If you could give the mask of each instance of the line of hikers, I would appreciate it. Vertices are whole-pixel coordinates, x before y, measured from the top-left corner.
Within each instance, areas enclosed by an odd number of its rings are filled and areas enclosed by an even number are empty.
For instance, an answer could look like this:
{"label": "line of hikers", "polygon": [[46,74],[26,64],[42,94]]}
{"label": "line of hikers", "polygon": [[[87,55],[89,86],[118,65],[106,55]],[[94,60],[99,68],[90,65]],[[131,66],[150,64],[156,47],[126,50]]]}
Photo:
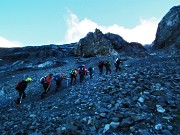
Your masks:
{"label": "line of hikers", "polygon": [[[54,76],[53,75],[52,73],[48,75],[43,77],[40,79],[40,83],[43,85],[44,91],[41,95],[41,99],[43,99],[46,93],[50,90],[51,84],[51,80],[53,79],[56,83],[56,85],[55,92],[59,92],[58,91],[61,86],[61,84],[62,80],[66,79],[68,80],[69,78],[63,74],[58,74]],[[70,85],[77,82],[77,75],[79,74],[80,83],[84,82],[83,81],[85,76],[89,74],[90,78],[92,78],[94,73],[95,69],[94,67],[90,67],[87,69],[85,65],[82,65],[77,68],[71,70],[69,74],[70,80]],[[32,81],[32,78],[29,77],[25,79],[27,80],[20,81],[16,86],[16,90],[17,90],[19,94],[19,98],[16,100],[15,101],[18,106],[21,102],[26,96],[25,90],[27,87],[28,83]],[[103,72],[103,67],[105,67],[106,71],[106,76],[108,73],[108,71],[111,75],[111,63],[108,61],[100,61],[98,64],[99,72],[100,70],[100,76]],[[119,69],[120,72],[120,64],[123,62],[118,58],[117,57],[114,64],[116,69],[116,73]]]}

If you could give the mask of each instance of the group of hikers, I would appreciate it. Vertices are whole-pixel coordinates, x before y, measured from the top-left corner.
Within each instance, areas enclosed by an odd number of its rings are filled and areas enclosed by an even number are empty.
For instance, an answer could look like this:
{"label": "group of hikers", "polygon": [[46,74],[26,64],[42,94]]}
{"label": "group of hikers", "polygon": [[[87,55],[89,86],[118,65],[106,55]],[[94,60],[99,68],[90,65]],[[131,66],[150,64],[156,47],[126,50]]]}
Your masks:
{"label": "group of hikers", "polygon": [[[71,70],[69,74],[69,77],[65,76],[64,74],[60,74],[54,75],[52,73],[48,75],[43,77],[40,79],[40,83],[43,85],[44,91],[41,95],[41,99],[43,99],[46,94],[50,89],[51,85],[51,81],[53,80],[57,83],[56,84],[55,92],[59,92],[58,91],[61,86],[61,84],[62,80],[71,78],[70,79],[70,85],[77,82],[78,75],[79,73],[79,79],[81,84],[83,81],[85,76],[89,74],[90,78],[92,78],[95,69],[94,67],[90,67],[87,69],[85,65],[82,65],[77,68]],[[28,83],[32,81],[32,78],[29,77],[24,80],[19,82],[18,83],[16,86],[16,90],[17,90],[19,94],[19,99],[18,97],[16,101],[15,99],[15,101],[18,106],[21,102],[26,96],[25,90],[27,87]],[[98,64],[99,72],[100,70],[100,76],[103,72],[103,67],[105,67],[106,71],[106,76],[109,72],[111,75],[111,62],[107,61],[100,61]],[[120,65],[122,62],[120,58],[117,58],[115,61],[114,66],[115,64],[115,70],[117,73],[118,69],[120,72]]]}

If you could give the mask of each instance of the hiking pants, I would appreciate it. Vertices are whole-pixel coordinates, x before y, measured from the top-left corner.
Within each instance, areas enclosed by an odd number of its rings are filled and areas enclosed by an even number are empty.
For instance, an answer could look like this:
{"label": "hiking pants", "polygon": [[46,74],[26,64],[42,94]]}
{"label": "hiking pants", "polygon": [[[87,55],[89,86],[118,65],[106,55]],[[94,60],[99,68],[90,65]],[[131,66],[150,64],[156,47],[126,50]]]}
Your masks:
{"label": "hiking pants", "polygon": [[111,71],[110,67],[106,67],[106,75],[107,75],[109,71],[111,75]]}
{"label": "hiking pants", "polygon": [[91,71],[88,73],[90,74],[90,78],[92,78],[93,74],[92,76],[93,72]]}
{"label": "hiking pants", "polygon": [[102,74],[103,70],[103,66],[98,66],[99,68],[100,74]]}
{"label": "hiking pants", "polygon": [[19,98],[17,98],[16,103],[19,104],[20,104],[21,97],[23,100],[26,96],[26,94],[23,90],[23,92],[19,92]]}
{"label": "hiking pants", "polygon": [[56,81],[56,91],[58,91],[58,90],[61,86],[61,81]]}
{"label": "hiking pants", "polygon": [[119,69],[120,72],[120,68],[119,65],[116,65],[116,73]]}
{"label": "hiking pants", "polygon": [[80,73],[80,81],[81,83],[84,79],[84,75],[86,75],[84,73]]}
{"label": "hiking pants", "polygon": [[70,85],[71,84],[72,86],[73,78],[75,79],[75,84],[76,82],[76,78],[77,76],[73,74],[72,73],[70,77],[71,79]]}
{"label": "hiking pants", "polygon": [[49,85],[46,83],[43,84],[44,90],[43,94],[47,93],[50,89]]}

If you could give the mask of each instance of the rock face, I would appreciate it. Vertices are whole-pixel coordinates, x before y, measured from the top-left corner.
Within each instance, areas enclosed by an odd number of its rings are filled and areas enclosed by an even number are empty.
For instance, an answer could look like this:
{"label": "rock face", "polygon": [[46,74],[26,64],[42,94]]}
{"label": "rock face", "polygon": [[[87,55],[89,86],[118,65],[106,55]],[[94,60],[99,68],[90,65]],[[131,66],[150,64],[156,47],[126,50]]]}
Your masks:
{"label": "rock face", "polygon": [[119,50],[124,49],[122,48],[128,45],[128,42],[124,40],[121,36],[114,34],[110,33],[106,33],[108,34],[105,34],[106,38],[110,40],[112,44],[114,49],[117,50]]}
{"label": "rock face", "polygon": [[171,48],[176,48],[180,49],[180,6],[176,6],[170,9],[170,10],[163,18],[160,22],[158,26],[158,27],[157,31],[156,36],[153,47],[154,49],[158,49],[169,48],[171,45]]}
{"label": "rock face", "polygon": [[75,54],[79,56],[86,57],[92,57],[100,55],[104,55],[111,54],[111,53],[113,49],[112,42],[111,44],[110,40],[106,39],[105,35],[98,29],[96,29],[94,33],[91,32],[87,34],[87,36],[81,39],[80,40],[78,46],[75,51]]}
{"label": "rock face", "polygon": [[121,36],[114,34],[110,33],[104,34],[98,29],[96,29],[94,33],[92,32],[88,33],[86,37],[83,38],[79,41],[78,46],[75,50],[75,53],[77,56],[88,57],[102,56],[106,55],[117,54],[117,52],[131,53],[143,51],[147,50],[140,44],[138,43],[129,43],[122,38]]}
{"label": "rock face", "polygon": [[120,36],[115,34],[110,33],[106,33],[108,34],[105,34],[106,38],[110,40],[113,46],[113,50],[114,49],[119,52],[132,53],[136,53],[147,50],[142,46],[142,44],[134,42],[129,43],[126,41]]}

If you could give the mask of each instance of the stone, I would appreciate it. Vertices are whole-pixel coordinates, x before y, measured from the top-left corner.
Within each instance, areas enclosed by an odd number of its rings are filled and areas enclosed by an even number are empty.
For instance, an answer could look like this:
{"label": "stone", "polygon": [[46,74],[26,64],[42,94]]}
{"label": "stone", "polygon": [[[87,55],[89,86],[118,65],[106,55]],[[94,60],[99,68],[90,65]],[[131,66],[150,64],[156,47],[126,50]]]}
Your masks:
{"label": "stone", "polygon": [[105,108],[100,108],[100,110],[98,110],[102,113],[106,113],[110,111],[109,110]]}
{"label": "stone", "polygon": [[157,124],[156,126],[155,124],[155,129],[158,130],[162,130],[163,127],[162,124]]}
{"label": "stone", "polygon": [[120,121],[120,126],[123,127],[128,127],[134,123],[134,120],[130,117],[122,119],[121,123]]}
{"label": "stone", "polygon": [[114,130],[115,129],[119,126],[119,122],[111,122],[110,124],[110,128],[111,126]]}
{"label": "stone", "polygon": [[167,128],[168,130],[172,130],[174,128],[170,125],[168,125]]}
{"label": "stone", "polygon": [[110,124],[106,124],[104,128],[103,133],[106,133],[110,128]]}
{"label": "stone", "polygon": [[137,134],[138,132],[138,135],[151,135],[151,133],[147,130],[146,129],[142,130],[140,130],[142,129],[138,130]]}
{"label": "stone", "polygon": [[166,130],[162,130],[163,135],[172,135],[170,131]]}
{"label": "stone", "polygon": [[160,105],[156,105],[156,108],[158,112],[163,113],[165,112],[165,109]]}
{"label": "stone", "polygon": [[139,97],[138,101],[141,103],[145,102],[144,101],[144,98],[143,97]]}
{"label": "stone", "polygon": [[100,113],[101,118],[102,117],[106,117],[108,115],[105,113]]}

